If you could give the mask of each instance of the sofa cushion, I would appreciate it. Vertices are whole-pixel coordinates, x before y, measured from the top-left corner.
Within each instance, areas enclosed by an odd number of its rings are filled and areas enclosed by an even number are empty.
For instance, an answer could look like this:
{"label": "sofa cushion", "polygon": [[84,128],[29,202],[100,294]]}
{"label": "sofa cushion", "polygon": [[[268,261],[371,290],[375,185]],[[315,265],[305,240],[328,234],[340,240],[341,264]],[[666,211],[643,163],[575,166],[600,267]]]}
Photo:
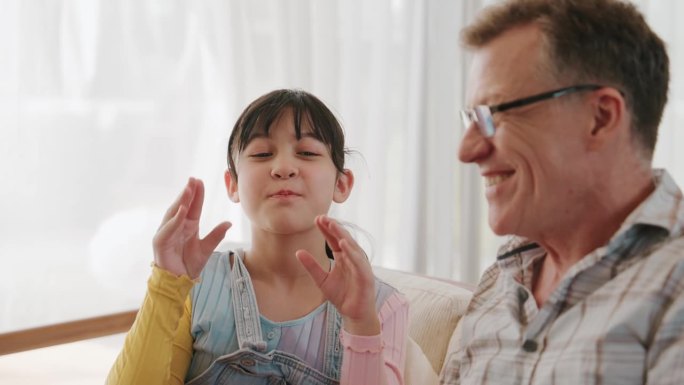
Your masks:
{"label": "sofa cushion", "polygon": [[431,363],[428,359],[420,346],[409,336],[407,339],[406,354],[406,363],[404,369],[404,383],[407,385],[436,385],[439,381],[438,375],[435,371]]}
{"label": "sofa cushion", "polygon": [[376,276],[392,285],[405,295],[410,303],[409,314],[409,335],[421,348],[432,365],[435,372],[439,373],[443,365],[447,348],[455,328],[466,309],[472,294],[472,286],[462,284],[452,281],[430,277],[412,273],[398,271],[374,266],[373,269]]}

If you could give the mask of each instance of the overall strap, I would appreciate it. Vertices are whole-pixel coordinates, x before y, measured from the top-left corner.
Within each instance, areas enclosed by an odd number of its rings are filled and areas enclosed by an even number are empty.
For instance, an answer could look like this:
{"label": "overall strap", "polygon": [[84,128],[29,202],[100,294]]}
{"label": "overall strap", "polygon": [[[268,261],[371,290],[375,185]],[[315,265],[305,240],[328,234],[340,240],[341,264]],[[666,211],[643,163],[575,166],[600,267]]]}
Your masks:
{"label": "overall strap", "polygon": [[231,275],[232,295],[232,299],[236,325],[236,332],[240,349],[245,348],[249,348],[261,352],[266,352],[267,345],[263,338],[259,313],[256,298],[251,280],[243,261],[244,253],[242,249],[237,249],[235,253],[231,253],[232,261]]}
{"label": "overall strap", "polygon": [[[325,346],[325,353],[323,365],[323,370],[326,375],[335,379],[339,380],[343,351],[340,339],[340,334],[342,326],[342,321],[341,316],[335,307],[328,300],[326,307],[326,327],[325,331],[326,335]],[[331,268],[334,263],[334,261],[331,261]]]}

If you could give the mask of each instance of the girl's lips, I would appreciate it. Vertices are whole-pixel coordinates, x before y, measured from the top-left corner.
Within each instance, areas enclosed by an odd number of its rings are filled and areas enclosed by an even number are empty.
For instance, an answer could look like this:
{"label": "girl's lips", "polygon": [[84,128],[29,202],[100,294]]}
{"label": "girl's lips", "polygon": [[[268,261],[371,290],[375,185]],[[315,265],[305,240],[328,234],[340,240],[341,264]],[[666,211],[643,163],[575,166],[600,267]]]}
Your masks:
{"label": "girl's lips", "polygon": [[278,198],[297,197],[301,195],[299,194],[289,190],[281,190],[269,195],[269,197],[274,198]]}

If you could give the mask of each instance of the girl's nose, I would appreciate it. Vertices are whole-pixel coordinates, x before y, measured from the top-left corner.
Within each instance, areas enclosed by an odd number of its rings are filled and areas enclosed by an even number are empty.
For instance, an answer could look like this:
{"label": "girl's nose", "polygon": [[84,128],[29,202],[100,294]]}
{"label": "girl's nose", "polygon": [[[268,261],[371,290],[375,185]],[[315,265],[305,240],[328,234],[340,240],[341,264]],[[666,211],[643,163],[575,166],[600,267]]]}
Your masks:
{"label": "girl's nose", "polygon": [[475,124],[471,124],[471,126],[466,129],[459,147],[458,154],[459,160],[465,163],[473,163],[487,157],[493,149],[493,146],[490,138],[485,137],[480,131]]}
{"label": "girl's nose", "polygon": [[293,161],[284,159],[276,159],[271,172],[271,176],[278,179],[286,179],[294,177],[298,174],[298,170]]}

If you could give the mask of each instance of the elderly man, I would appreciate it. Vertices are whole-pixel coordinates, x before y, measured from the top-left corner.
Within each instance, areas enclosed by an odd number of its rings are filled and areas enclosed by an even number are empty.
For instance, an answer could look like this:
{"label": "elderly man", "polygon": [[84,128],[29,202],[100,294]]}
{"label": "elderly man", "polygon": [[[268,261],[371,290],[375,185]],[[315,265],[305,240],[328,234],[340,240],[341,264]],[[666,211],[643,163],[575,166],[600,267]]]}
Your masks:
{"label": "elderly man", "polygon": [[460,349],[450,354],[442,373],[442,384],[684,384],[684,203],[680,189],[666,171],[651,169],[651,161],[669,82],[668,58],[663,43],[632,4],[612,0],[510,0],[490,8],[463,32],[463,40],[473,54],[467,110],[461,112],[467,127],[458,155],[463,162],[477,164],[484,180],[489,209],[489,224],[495,233],[515,235],[499,252],[496,263],[484,273],[461,325]]}

